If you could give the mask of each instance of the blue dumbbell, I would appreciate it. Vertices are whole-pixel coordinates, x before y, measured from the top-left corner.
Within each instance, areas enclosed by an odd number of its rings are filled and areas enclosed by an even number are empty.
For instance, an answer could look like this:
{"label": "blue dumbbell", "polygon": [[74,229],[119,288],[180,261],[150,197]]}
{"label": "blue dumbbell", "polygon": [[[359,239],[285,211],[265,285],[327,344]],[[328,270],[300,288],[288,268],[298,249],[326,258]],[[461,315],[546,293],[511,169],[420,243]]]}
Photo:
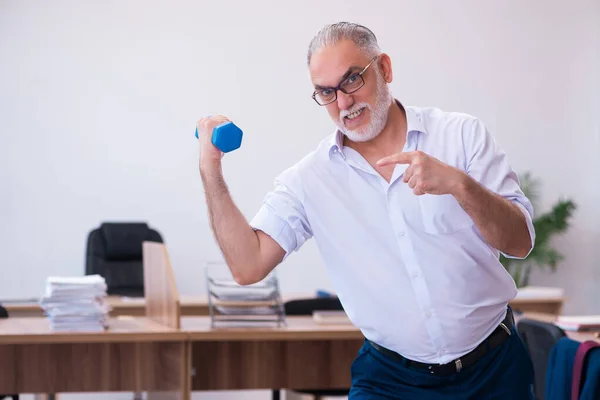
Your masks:
{"label": "blue dumbbell", "polygon": [[[214,127],[212,135],[212,143],[221,151],[226,153],[235,150],[241,146],[243,134],[242,130],[230,121],[228,121]],[[198,130],[196,126],[195,136],[198,138]]]}

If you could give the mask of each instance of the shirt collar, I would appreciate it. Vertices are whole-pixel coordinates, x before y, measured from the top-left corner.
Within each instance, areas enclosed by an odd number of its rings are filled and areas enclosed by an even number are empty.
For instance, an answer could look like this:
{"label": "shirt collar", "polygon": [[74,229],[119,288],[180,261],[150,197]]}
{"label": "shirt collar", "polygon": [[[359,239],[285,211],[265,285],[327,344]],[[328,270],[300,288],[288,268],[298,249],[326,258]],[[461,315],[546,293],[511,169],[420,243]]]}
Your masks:
{"label": "shirt collar", "polygon": [[407,132],[409,136],[412,133],[422,133],[426,134],[427,132],[425,127],[421,119],[420,115],[416,115],[418,114],[411,108],[402,106],[397,100],[397,102],[400,106],[405,109],[406,116],[407,122]]}
{"label": "shirt collar", "polygon": [[[424,125],[420,118],[411,107],[405,107],[399,100],[395,100],[398,106],[405,110],[407,125],[407,139],[414,133],[427,133]],[[345,156],[343,152],[343,133],[338,129],[336,129],[330,140],[328,147],[330,158],[335,153],[339,153],[345,160]]]}
{"label": "shirt collar", "polygon": [[331,137],[328,148],[329,148],[329,155],[330,157],[335,153],[339,153],[345,160],[345,156],[343,152],[343,136],[342,132],[338,129],[336,129],[336,130]]}

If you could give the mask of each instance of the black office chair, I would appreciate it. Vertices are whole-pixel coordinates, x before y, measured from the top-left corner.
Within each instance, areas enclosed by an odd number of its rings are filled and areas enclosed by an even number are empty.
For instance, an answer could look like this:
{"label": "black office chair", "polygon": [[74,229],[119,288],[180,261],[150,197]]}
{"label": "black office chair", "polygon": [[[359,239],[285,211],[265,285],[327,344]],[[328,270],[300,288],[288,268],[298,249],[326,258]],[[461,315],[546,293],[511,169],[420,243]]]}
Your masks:
{"label": "black office chair", "polygon": [[85,274],[90,275],[97,274],[105,278],[107,286],[107,294],[134,297],[144,297],[143,259],[142,254],[142,242],[149,241],[162,243],[163,239],[158,231],[149,228],[147,224],[143,223],[102,223],[100,227],[93,230],[88,234],[87,245]]}
{"label": "black office chair", "polygon": [[[0,400],[8,398],[12,398],[14,400],[19,400],[19,395],[17,394],[0,394]],[[8,311],[1,305],[0,306],[0,318],[4,319],[9,317]]]}
{"label": "black office chair", "polygon": [[[286,316],[299,315],[312,315],[314,311],[344,311],[340,301],[338,297],[319,297],[315,298],[291,300],[283,304]],[[314,396],[314,400],[320,400],[322,397],[329,396],[333,397],[338,396],[348,396],[350,390],[346,389],[334,390],[336,389],[322,389],[300,390],[293,389],[295,392]],[[272,400],[280,400],[280,390],[277,389],[272,391]]]}
{"label": "black office chair", "polygon": [[566,336],[565,332],[555,324],[524,318],[517,322],[516,326],[517,331],[523,342],[532,360],[534,369],[534,392],[536,399],[541,400],[546,398],[545,394],[546,376],[548,362],[552,349],[561,338]]}

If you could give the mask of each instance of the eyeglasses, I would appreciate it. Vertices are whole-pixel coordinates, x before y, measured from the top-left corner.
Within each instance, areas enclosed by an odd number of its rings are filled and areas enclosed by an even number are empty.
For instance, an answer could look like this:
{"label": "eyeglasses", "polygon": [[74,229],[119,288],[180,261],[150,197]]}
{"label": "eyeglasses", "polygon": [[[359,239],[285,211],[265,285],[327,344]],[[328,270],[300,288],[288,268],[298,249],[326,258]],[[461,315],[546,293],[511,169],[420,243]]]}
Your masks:
{"label": "eyeglasses", "polygon": [[324,88],[314,92],[311,97],[320,105],[324,106],[332,103],[337,100],[337,91],[339,90],[346,94],[350,94],[359,90],[365,83],[363,75],[371,65],[379,56],[375,56],[362,71],[353,74],[341,81],[337,87],[333,88]]}

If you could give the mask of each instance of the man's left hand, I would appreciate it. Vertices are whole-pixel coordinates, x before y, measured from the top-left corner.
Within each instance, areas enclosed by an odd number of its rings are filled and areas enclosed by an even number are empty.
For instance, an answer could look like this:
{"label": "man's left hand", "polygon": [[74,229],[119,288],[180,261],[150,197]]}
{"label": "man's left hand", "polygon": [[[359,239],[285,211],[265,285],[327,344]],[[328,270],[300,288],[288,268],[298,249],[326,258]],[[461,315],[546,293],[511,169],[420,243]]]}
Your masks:
{"label": "man's left hand", "polygon": [[454,194],[466,176],[464,172],[458,169],[444,163],[433,157],[426,154],[421,151],[415,151],[411,152],[400,152],[383,158],[377,162],[377,166],[383,166],[393,164],[409,164],[404,174],[403,180],[413,191],[415,195],[432,194],[440,195],[443,194]]}

